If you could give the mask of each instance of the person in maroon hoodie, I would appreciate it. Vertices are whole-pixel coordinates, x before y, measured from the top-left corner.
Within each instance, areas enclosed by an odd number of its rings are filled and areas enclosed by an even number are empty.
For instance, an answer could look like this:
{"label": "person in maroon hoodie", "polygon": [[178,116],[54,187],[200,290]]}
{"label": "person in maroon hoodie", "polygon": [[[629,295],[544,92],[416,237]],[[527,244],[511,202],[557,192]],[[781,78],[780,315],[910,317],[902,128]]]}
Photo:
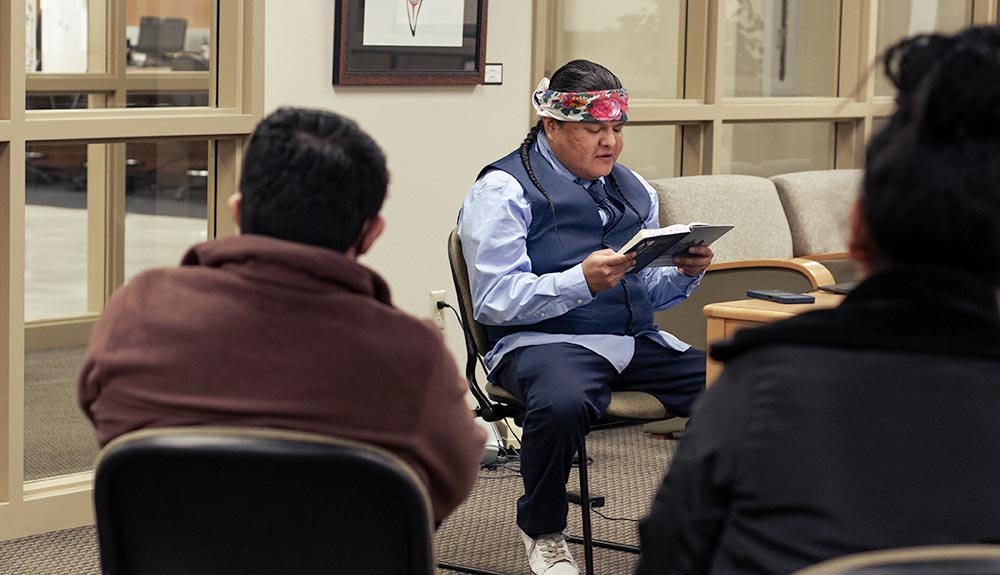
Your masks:
{"label": "person in maroon hoodie", "polygon": [[422,479],[430,495],[438,524],[467,497],[475,481],[485,442],[485,431],[476,425],[465,401],[466,385],[438,330],[429,321],[417,319],[393,307],[386,281],[356,260],[370,249],[385,226],[379,213],[389,184],[384,155],[376,143],[351,120],[323,110],[279,109],[259,123],[246,150],[239,191],[228,203],[243,234],[193,245],[177,268],[152,269],[137,276],[115,293],[92,333],[89,351],[78,378],[78,403],[94,425],[100,446],[132,430],[170,426],[226,425],[292,429],[354,439],[387,448],[409,463]]}

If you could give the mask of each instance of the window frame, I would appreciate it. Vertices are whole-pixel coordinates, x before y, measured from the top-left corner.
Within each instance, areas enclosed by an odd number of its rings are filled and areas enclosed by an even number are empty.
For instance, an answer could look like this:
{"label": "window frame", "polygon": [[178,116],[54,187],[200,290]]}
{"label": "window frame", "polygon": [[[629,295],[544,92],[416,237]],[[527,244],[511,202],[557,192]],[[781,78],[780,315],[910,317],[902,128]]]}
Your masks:
{"label": "window frame", "polygon": [[[8,366],[0,378],[0,541],[93,523],[92,494],[93,471],[29,482],[24,482],[24,350],[84,344],[99,311],[65,319],[24,322],[25,148],[28,143],[109,144],[103,168],[93,169],[88,178],[99,182],[88,186],[89,243],[99,247],[89,252],[89,265],[100,271],[89,291],[93,309],[98,310],[124,279],[124,146],[130,141],[180,137],[215,141],[209,155],[207,232],[209,238],[236,234],[235,225],[226,216],[226,198],[237,190],[242,148],[263,112],[263,38],[264,0],[211,0],[214,51],[209,72],[173,72],[158,75],[126,72],[124,54],[125,0],[91,0],[91,32],[106,41],[105,72],[78,74],[26,73],[25,68],[25,3],[17,0],[0,0],[0,32],[9,40],[0,43],[0,178],[6,182],[7,193],[0,192],[0,218],[7,223],[0,231],[0,300],[8,303],[0,309],[0,365]],[[186,91],[207,87],[215,107],[123,108],[127,90]],[[84,110],[25,110],[26,93],[92,93],[92,108]]]}
{"label": "window frame", "polygon": [[[675,176],[721,174],[723,126],[731,123],[789,121],[826,121],[835,123],[836,129],[833,165],[837,168],[857,168],[863,165],[864,145],[873,132],[873,119],[889,116],[893,109],[893,97],[874,95],[873,63],[876,59],[876,37],[879,0],[842,0],[839,42],[838,95],[833,97],[723,97],[725,0],[688,0],[684,7],[687,23],[684,99],[630,99],[630,123],[679,126],[676,147],[681,157],[675,168]],[[549,77],[559,63],[553,61],[558,12],[555,0],[535,0],[535,23],[533,43],[533,78]],[[965,0],[971,24],[990,24],[998,21],[997,0]]]}

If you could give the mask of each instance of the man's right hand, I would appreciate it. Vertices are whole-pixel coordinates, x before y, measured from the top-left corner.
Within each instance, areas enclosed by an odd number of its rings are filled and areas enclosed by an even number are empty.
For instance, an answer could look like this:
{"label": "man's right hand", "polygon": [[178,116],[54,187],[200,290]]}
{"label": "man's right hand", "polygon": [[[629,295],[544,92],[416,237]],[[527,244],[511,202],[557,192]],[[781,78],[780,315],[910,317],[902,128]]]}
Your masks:
{"label": "man's right hand", "polygon": [[620,255],[610,249],[604,249],[590,254],[582,263],[582,270],[591,293],[595,294],[614,288],[624,275],[635,263],[635,253]]}

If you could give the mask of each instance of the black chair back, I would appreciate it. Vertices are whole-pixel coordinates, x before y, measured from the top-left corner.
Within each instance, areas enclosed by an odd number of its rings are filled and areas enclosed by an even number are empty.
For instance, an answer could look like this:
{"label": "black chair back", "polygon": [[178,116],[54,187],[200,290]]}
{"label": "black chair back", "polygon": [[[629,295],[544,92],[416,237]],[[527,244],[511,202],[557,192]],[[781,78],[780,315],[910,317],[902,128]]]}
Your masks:
{"label": "black chair back", "polygon": [[143,430],[119,438],[104,448],[98,461],[94,491],[98,535],[104,575],[189,575],[434,574],[432,513],[426,490],[414,472],[395,455],[374,446],[312,434],[243,428],[190,428]]}

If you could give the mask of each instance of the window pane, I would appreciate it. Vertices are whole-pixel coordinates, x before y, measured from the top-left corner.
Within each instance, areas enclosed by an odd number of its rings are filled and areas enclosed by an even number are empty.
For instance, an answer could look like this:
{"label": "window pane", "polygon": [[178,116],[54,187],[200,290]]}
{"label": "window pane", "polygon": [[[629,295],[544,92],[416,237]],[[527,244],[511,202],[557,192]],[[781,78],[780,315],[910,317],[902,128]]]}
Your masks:
{"label": "window pane", "polygon": [[683,71],[685,30],[684,3],[680,0],[633,0],[603,3],[599,10],[583,9],[580,0],[556,0],[557,12],[555,29],[554,66],[558,67],[568,61],[579,58],[595,61],[607,67],[618,76],[632,97],[646,98],[675,99],[683,97]]}
{"label": "window pane", "polygon": [[35,93],[26,95],[26,110],[46,110],[87,109],[89,106],[89,97],[87,93],[71,94],[65,94],[61,93],[53,94],[40,94]]}
{"label": "window pane", "polygon": [[[883,54],[885,49],[904,37],[920,33],[937,32],[954,32],[972,23],[971,3],[964,0],[880,0],[878,8],[877,45],[879,55]],[[892,95],[896,92],[879,65],[875,80],[875,95]]]}
{"label": "window pane", "polygon": [[24,480],[30,481],[67,475],[92,470],[98,449],[94,428],[77,405],[75,380],[86,351],[86,344],[48,349],[26,349],[24,361]]}
{"label": "window pane", "polygon": [[722,132],[722,156],[720,172],[726,174],[743,174],[767,177],[779,174],[809,170],[833,169],[834,165],[835,129],[833,122],[777,122],[776,123],[724,124]]}
{"label": "window pane", "polygon": [[68,145],[30,144],[26,147],[25,218],[25,321],[83,315],[88,312],[87,284],[88,260],[87,171],[86,167],[88,146],[84,144]]}
{"label": "window pane", "polygon": [[127,97],[127,107],[165,107],[188,106],[208,106],[208,90],[200,92],[156,92],[152,93],[130,92]]}
{"label": "window pane", "polygon": [[872,123],[872,135],[879,133],[888,123],[889,117],[874,117]]}
{"label": "window pane", "polygon": [[[126,29],[127,47],[126,62],[129,79],[129,107],[147,105],[148,96],[153,96],[152,106],[191,106],[208,105],[210,54],[212,44],[211,17],[211,0],[162,1],[158,0],[127,0]],[[194,97],[174,94],[180,92],[196,92]],[[133,98],[131,92],[143,92],[143,97]],[[160,91],[175,93],[156,98]]]}
{"label": "window pane", "polygon": [[620,158],[621,162],[647,179],[652,179],[672,177],[676,175],[675,166],[676,135],[678,127],[670,125],[648,125],[628,124],[623,131],[625,143]]}
{"label": "window pane", "polygon": [[[100,276],[93,283],[97,289],[103,289],[103,269],[88,269],[88,229],[87,176],[88,152],[96,153],[105,146],[97,144],[27,144],[26,148],[25,207],[25,321],[54,320],[83,315],[92,309],[88,309],[88,274]],[[24,361],[24,480],[31,481],[91,470],[98,449],[93,429],[77,405],[75,381],[86,347],[86,340],[75,346],[39,350],[37,338],[26,338]]]}
{"label": "window pane", "polygon": [[726,8],[724,96],[729,97],[815,96],[836,96],[837,84],[838,56],[837,52],[840,21],[839,2],[817,2],[813,0],[726,0]]}
{"label": "window pane", "polygon": [[61,74],[79,74],[105,71],[104,47],[90,42],[92,24],[104,24],[91,22],[92,11],[89,0],[26,0],[26,71]]}
{"label": "window pane", "polygon": [[125,275],[127,281],[143,270],[155,267],[176,266],[187,249],[193,244],[207,239],[208,142],[204,140],[172,140],[156,142],[135,142],[127,144],[125,240]]}

